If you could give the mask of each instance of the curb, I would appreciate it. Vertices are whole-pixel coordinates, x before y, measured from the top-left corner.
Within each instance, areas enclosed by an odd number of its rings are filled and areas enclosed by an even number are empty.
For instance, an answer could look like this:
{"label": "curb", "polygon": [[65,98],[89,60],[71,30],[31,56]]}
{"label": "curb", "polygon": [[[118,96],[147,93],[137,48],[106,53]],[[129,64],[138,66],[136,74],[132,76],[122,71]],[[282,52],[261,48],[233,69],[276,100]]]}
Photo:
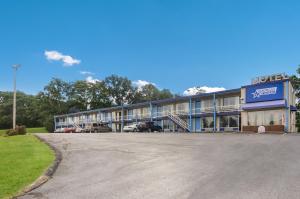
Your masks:
{"label": "curb", "polygon": [[52,151],[54,151],[55,156],[55,160],[54,161],[40,177],[31,184],[23,189],[20,193],[13,197],[12,198],[14,199],[23,196],[28,193],[36,189],[45,183],[50,179],[51,179],[53,175],[58,167],[62,159],[62,153],[55,147],[49,143],[44,139],[35,134],[34,135],[36,138],[50,147]]}

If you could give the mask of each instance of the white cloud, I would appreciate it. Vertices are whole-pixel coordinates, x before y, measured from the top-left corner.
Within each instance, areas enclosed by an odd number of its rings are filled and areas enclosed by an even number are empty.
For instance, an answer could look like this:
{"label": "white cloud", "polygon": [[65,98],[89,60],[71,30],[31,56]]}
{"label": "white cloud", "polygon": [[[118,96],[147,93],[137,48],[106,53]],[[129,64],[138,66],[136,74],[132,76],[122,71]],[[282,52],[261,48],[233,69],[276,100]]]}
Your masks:
{"label": "white cloud", "polygon": [[79,64],[81,61],[72,57],[68,55],[64,55],[61,53],[57,51],[47,51],[47,49],[44,53],[45,57],[46,55],[47,60],[54,61],[62,61],[64,66],[71,66],[77,64]]}
{"label": "white cloud", "polygon": [[223,87],[213,87],[203,86],[201,87],[193,87],[188,89],[183,92],[183,95],[187,96],[192,95],[196,95],[202,93],[209,93],[221,91],[227,90]]}
{"label": "white cloud", "polygon": [[94,75],[94,73],[87,71],[80,71],[80,74],[83,75],[90,75],[88,76]]}
{"label": "white cloud", "polygon": [[101,82],[101,80],[94,78],[91,76],[87,76],[86,78],[86,82],[94,84],[97,82]]}
{"label": "white cloud", "polygon": [[138,81],[134,81],[132,82],[134,86],[135,86],[139,89],[140,89],[144,86],[150,84],[154,85],[155,86],[157,85],[154,83],[143,80],[136,80]]}

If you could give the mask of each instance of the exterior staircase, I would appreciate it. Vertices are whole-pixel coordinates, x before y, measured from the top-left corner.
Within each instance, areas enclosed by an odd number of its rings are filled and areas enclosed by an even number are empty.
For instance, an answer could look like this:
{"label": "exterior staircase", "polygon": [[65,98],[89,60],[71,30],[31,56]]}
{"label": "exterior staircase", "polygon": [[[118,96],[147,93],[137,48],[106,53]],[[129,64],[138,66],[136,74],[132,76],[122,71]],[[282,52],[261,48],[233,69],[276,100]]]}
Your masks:
{"label": "exterior staircase", "polygon": [[78,128],[81,129],[80,125],[76,123],[75,123],[73,120],[71,124],[74,128]]}
{"label": "exterior staircase", "polygon": [[189,132],[190,130],[189,131],[189,126],[187,122],[183,120],[177,115],[170,112],[168,112],[168,118],[174,122],[176,124],[185,130]]}

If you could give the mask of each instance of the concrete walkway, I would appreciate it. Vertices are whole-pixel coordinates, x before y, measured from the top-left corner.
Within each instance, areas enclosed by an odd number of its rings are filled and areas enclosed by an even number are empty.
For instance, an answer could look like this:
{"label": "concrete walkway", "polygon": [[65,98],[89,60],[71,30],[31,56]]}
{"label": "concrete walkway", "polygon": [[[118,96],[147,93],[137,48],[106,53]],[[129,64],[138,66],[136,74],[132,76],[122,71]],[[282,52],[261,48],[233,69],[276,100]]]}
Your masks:
{"label": "concrete walkway", "polygon": [[48,198],[52,199],[69,198],[103,198],[108,199],[112,198],[133,199],[149,198],[158,199],[182,199],[189,198],[214,199],[218,198],[239,199],[281,198],[300,199],[300,136],[294,135],[268,135],[214,134],[130,134],[115,134],[41,134],[40,136],[61,150],[63,159],[52,179],[37,189],[20,198]]}

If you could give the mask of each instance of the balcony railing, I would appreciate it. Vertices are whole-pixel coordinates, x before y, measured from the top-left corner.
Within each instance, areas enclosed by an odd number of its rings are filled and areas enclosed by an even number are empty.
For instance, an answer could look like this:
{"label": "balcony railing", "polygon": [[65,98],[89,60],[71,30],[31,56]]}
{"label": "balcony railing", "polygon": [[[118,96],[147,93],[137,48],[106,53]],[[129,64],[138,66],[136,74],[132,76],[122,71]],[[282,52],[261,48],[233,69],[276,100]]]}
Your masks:
{"label": "balcony railing", "polygon": [[[124,115],[123,121],[127,121],[141,120],[145,119],[156,118],[167,117],[169,113],[177,115],[189,115],[190,112],[188,108],[183,110],[170,111],[166,110],[158,112],[153,112],[152,114],[149,112],[141,114],[138,114]],[[64,121],[56,122],[57,127],[58,126],[63,126],[72,125],[73,123],[80,124],[98,122],[121,122],[122,120],[122,116],[115,117],[107,116],[109,117],[99,118],[100,117],[95,118],[83,119],[79,119],[73,118],[73,120],[69,118],[68,118]],[[217,113],[222,112],[229,112],[240,111],[242,107],[238,104],[238,105],[221,106],[211,107],[207,107],[195,108],[191,110],[191,114],[194,115],[201,114],[214,113],[215,108]]]}
{"label": "balcony railing", "polygon": [[241,105],[239,104],[235,105],[231,105],[223,106],[217,106],[216,109],[217,112],[229,112],[240,111],[241,109]]}

